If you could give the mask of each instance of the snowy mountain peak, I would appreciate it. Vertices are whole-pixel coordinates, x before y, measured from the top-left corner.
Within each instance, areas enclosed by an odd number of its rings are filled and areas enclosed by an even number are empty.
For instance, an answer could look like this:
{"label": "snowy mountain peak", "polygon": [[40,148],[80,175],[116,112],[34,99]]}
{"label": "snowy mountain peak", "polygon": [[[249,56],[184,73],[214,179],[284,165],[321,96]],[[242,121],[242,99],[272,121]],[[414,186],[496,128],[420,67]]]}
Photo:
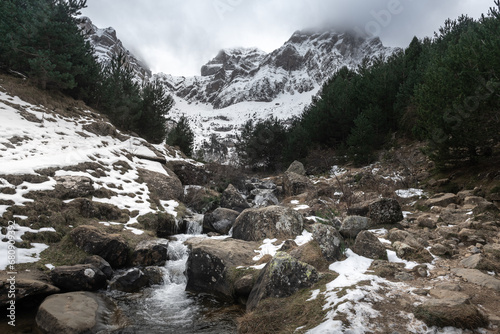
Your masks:
{"label": "snowy mountain peak", "polygon": [[337,70],[343,66],[355,68],[365,59],[369,59],[390,54],[395,50],[383,46],[380,39],[358,35],[354,31],[320,30],[309,29],[295,32],[284,45],[268,54],[256,48],[243,48],[223,49],[210,61],[201,68],[201,76],[189,77],[176,77],[162,74],[158,75],[173,94],[190,103],[207,103],[218,109],[224,108],[234,104],[246,101],[265,102],[272,102],[281,94],[291,94],[309,92],[318,88]]}
{"label": "snowy mountain peak", "polygon": [[98,61],[102,64],[109,62],[112,57],[121,53],[126,56],[126,60],[132,68],[136,78],[141,81],[152,76],[152,74],[149,68],[142,62],[138,59],[127,49],[123,46],[122,42],[118,39],[116,30],[112,27],[104,28],[104,29],[96,27],[88,17],[80,17],[80,27],[87,36],[87,38],[95,50],[95,53],[98,58]]}

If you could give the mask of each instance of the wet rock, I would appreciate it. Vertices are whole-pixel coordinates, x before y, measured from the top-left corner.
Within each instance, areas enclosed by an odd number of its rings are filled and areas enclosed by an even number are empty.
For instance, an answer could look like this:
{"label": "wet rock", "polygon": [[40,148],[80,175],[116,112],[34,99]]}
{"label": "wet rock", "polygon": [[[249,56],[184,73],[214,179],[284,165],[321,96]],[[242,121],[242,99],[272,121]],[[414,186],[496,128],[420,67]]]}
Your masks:
{"label": "wet rock", "polygon": [[50,278],[54,285],[64,291],[95,291],[102,288],[105,288],[107,283],[106,276],[101,270],[90,264],[79,264],[81,265],[69,266],[63,266],[57,267],[51,271]]}
{"label": "wet rock", "polygon": [[241,212],[246,209],[251,207],[246,200],[238,190],[231,184],[223,191],[220,204],[221,207]]}
{"label": "wet rock", "polygon": [[83,264],[90,264],[94,266],[100,270],[104,273],[107,279],[109,279],[113,276],[114,272],[112,268],[108,262],[101,257],[97,255],[93,255],[88,257],[84,259]]}
{"label": "wet rock", "polygon": [[134,266],[151,266],[164,265],[168,259],[168,242],[165,240],[156,239],[158,240],[145,240],[139,243],[136,247],[134,251],[131,256],[131,264]]}
{"label": "wet rock", "polygon": [[385,247],[376,236],[372,233],[368,231],[361,231],[357,236],[354,245],[351,250],[357,254],[369,258],[377,260],[387,260],[387,252]]}
{"label": "wet rock", "polygon": [[128,245],[120,235],[112,235],[104,233],[92,226],[87,226],[80,226],[74,229],[69,234],[77,246],[86,252],[93,255],[98,255],[107,261],[114,268],[124,267],[128,262],[130,249]]}
{"label": "wet rock", "polygon": [[22,306],[29,307],[33,305],[37,305],[46,297],[50,295],[59,293],[60,289],[57,287],[46,282],[30,279],[15,277],[15,280],[8,280],[12,277],[7,276],[0,281],[0,305],[2,308],[8,305],[13,298],[9,298],[9,294],[11,291],[11,284],[15,292],[15,305],[18,307]]}
{"label": "wet rock", "polygon": [[283,189],[285,196],[290,197],[299,195],[304,193],[310,190],[313,185],[309,178],[303,175],[298,174],[293,172],[286,172],[283,176]]}
{"label": "wet rock", "polygon": [[93,182],[90,178],[82,176],[55,176],[54,178],[57,182],[55,187],[54,192],[55,197],[63,200],[91,196],[95,190],[93,186]]}
{"label": "wet rock", "polygon": [[109,288],[114,290],[118,290],[124,292],[136,292],[149,285],[149,277],[145,275],[143,271],[137,268],[134,268],[129,270],[125,273],[117,275],[113,278],[109,284]]}
{"label": "wet rock", "polygon": [[165,274],[161,267],[155,266],[150,266],[142,269],[142,270],[144,274],[148,279],[148,286],[151,285],[158,285],[163,284],[164,280],[164,276]]}
{"label": "wet rock", "polygon": [[310,287],[319,280],[319,276],[315,268],[309,265],[299,261],[286,253],[282,252],[278,252],[275,256],[272,261],[267,264],[260,274],[249,296],[247,304],[247,310],[253,310],[261,300],[272,297],[275,298],[281,298],[289,296],[301,289]]}
{"label": "wet rock", "polygon": [[155,231],[157,237],[162,238],[166,238],[170,236],[178,234],[185,233],[186,229],[186,223],[182,220],[176,218],[170,214],[163,212],[159,212],[157,213],[149,213],[145,215],[138,217],[137,219],[140,224],[142,224],[145,229]]}
{"label": "wet rock", "polygon": [[304,166],[301,162],[297,161],[293,161],[287,170],[286,172],[291,172],[295,173],[299,175],[305,176],[306,175],[306,171]]}
{"label": "wet rock", "polygon": [[497,279],[489,275],[485,274],[478,270],[474,269],[462,269],[458,268],[456,269],[452,269],[452,273],[467,280],[469,282],[483,287],[492,289],[500,292],[500,280]]}
{"label": "wet rock", "polygon": [[223,208],[219,208],[211,213],[205,215],[203,221],[203,233],[208,233],[213,232],[225,235],[229,232],[240,213],[234,210]]}
{"label": "wet rock", "polygon": [[174,172],[165,167],[166,174],[151,171],[144,169],[138,169],[139,175],[142,179],[147,185],[149,189],[153,196],[160,200],[171,200],[175,199],[180,200],[183,198],[184,190],[181,182]]}
{"label": "wet rock", "polygon": [[437,206],[440,207],[446,207],[451,204],[457,204],[460,198],[456,195],[451,193],[446,193],[448,194],[437,194],[431,198],[425,201],[425,205],[429,207]]}
{"label": "wet rock", "polygon": [[267,238],[287,239],[294,238],[303,232],[304,224],[302,216],[296,211],[290,208],[278,206],[270,206],[270,207],[255,209],[248,209],[241,213],[236,220],[233,226],[233,238],[250,241],[254,241],[263,240]]}
{"label": "wet rock", "polygon": [[117,307],[110,299],[104,296],[88,292],[73,292],[69,293],[52,295],[46,298],[39,308],[36,317],[36,324],[38,330],[45,334],[54,333],[88,333],[109,332],[119,329],[121,321]]}
{"label": "wet rock", "polygon": [[343,251],[345,248],[345,244],[343,239],[339,232],[332,226],[321,224],[315,224],[311,226],[314,241],[315,240],[318,244],[325,259],[330,262],[337,261],[341,259],[343,255]]}
{"label": "wet rock", "polygon": [[370,229],[373,225],[373,221],[369,218],[358,216],[347,216],[343,221],[339,231],[341,235],[345,238],[355,238],[361,231]]}
{"label": "wet rock", "polygon": [[185,242],[191,249],[187,262],[186,267],[187,284],[186,291],[211,294],[230,302],[234,301],[234,280],[237,278],[235,274],[237,267],[254,265],[255,263],[252,258],[255,256],[254,250],[258,249],[259,243],[230,239],[230,238],[221,240],[211,239],[193,238]]}

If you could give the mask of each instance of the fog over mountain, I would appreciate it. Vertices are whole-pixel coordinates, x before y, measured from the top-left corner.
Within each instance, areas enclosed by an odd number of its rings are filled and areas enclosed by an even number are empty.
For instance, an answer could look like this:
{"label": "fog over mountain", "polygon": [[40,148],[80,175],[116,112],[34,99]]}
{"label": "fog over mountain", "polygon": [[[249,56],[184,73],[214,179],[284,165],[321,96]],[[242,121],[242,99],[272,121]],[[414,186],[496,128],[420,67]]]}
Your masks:
{"label": "fog over mountain", "polygon": [[124,0],[87,0],[88,7],[82,14],[90,17],[96,26],[101,27],[111,26],[120,32],[120,37],[126,47],[145,62],[154,73],[161,72],[174,75],[199,75],[201,66],[214,57],[221,48],[240,47],[256,47],[268,53],[280,47],[296,30],[332,24],[346,28],[352,28],[378,35],[386,46],[406,47],[414,35],[420,37],[431,36],[443,23],[447,18],[455,18],[464,13],[477,18],[482,13],[486,13],[493,4],[493,0],[441,0],[437,1],[423,0],[419,1],[405,0],[356,0],[352,1],[308,0],[214,0],[160,1],[146,0],[142,1]]}

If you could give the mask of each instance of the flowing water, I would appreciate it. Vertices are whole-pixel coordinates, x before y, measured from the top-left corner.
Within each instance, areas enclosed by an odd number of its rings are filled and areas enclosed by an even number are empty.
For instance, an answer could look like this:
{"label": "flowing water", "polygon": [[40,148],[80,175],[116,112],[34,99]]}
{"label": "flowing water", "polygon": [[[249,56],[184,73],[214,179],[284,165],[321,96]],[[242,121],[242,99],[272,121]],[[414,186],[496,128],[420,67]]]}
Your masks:
{"label": "flowing water", "polygon": [[[118,305],[127,319],[127,327],[113,333],[172,333],[180,334],[203,333],[223,334],[236,333],[236,317],[241,316],[242,308],[231,305],[223,304],[208,296],[195,295],[185,291],[187,280],[184,274],[188,255],[188,249],[183,242],[195,235],[178,235],[175,241],[170,241],[168,247],[169,260],[164,267],[164,285],[156,286],[144,290],[139,294],[127,294],[114,291],[107,293]],[[193,231],[200,232],[199,228],[193,227]]]}

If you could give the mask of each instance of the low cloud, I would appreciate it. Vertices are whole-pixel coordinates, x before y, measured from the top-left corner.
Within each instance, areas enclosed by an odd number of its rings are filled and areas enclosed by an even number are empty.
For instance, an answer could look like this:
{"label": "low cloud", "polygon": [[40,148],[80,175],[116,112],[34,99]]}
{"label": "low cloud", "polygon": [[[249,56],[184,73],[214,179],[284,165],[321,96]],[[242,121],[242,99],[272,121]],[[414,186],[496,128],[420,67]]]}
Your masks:
{"label": "low cloud", "polygon": [[96,26],[103,28],[113,26],[126,47],[143,59],[154,72],[163,72],[176,75],[198,75],[201,66],[216,55],[219,49],[238,46],[251,47],[255,46],[269,52],[283,44],[295,30],[317,27],[324,25],[357,29],[372,34],[379,35],[385,45],[405,47],[415,35],[419,37],[431,36],[444,22],[447,18],[455,18],[464,13],[477,18],[482,13],[486,13],[489,7],[494,5],[493,0],[352,0],[348,2],[340,0],[161,0],[87,0],[88,9],[83,10],[83,15],[89,16]]}

